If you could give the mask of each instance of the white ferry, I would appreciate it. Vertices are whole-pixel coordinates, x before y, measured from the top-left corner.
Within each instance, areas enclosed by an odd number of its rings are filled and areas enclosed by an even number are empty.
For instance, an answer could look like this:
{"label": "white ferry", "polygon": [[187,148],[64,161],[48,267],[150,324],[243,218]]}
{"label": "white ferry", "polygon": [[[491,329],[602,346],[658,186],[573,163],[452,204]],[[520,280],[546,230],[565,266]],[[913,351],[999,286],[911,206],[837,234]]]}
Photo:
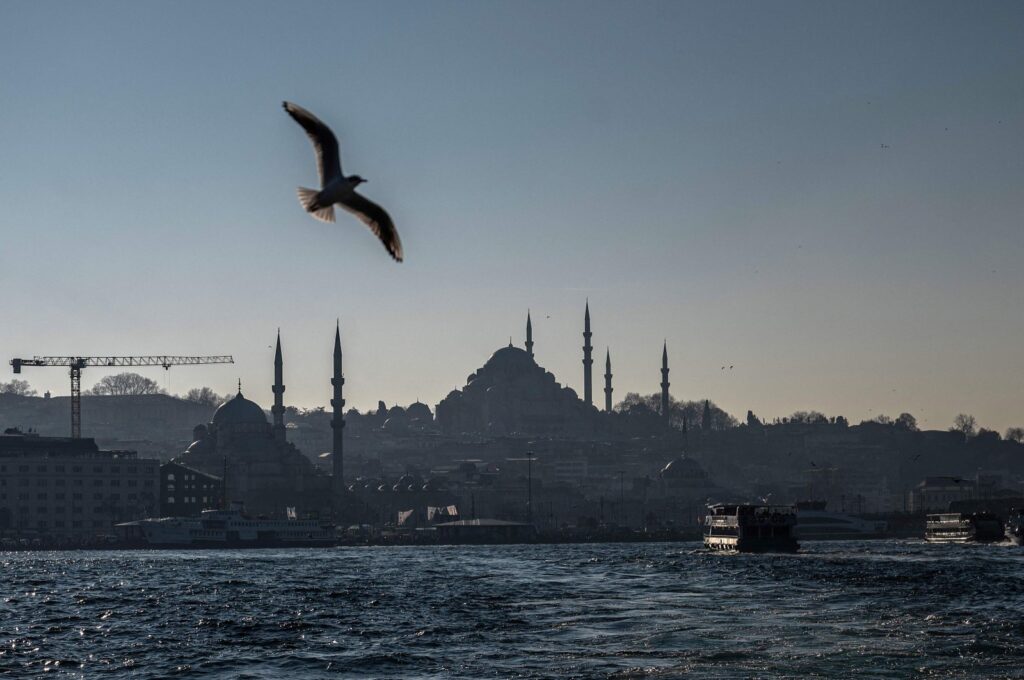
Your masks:
{"label": "white ferry", "polygon": [[976,513],[944,513],[927,515],[926,520],[925,540],[929,542],[959,543],[974,542],[996,542],[1004,540],[1005,532],[1002,520],[991,513],[985,512]]}
{"label": "white ferry", "polygon": [[843,513],[826,511],[826,501],[804,501],[796,503],[796,537],[800,540],[850,540],[880,538],[886,537],[887,523],[882,520],[867,520]]}
{"label": "white ferry", "polygon": [[796,522],[795,509],[791,506],[778,506],[743,504],[717,504],[709,506],[710,513],[705,517],[704,544],[710,550],[728,552],[795,552],[800,548],[794,533]]}
{"label": "white ferry", "polygon": [[183,548],[296,547],[332,545],[335,537],[333,525],[316,520],[282,519],[256,519],[245,516],[239,506],[227,510],[205,510],[197,517],[149,518],[117,525],[127,543],[149,547]]}

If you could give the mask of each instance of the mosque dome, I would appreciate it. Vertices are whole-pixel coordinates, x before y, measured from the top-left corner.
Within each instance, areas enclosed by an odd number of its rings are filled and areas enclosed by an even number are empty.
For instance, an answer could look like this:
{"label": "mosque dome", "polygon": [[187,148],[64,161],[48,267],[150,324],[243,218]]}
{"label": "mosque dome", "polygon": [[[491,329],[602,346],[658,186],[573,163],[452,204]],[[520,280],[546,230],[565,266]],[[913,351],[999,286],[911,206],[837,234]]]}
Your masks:
{"label": "mosque dome", "polygon": [[214,414],[212,421],[214,425],[219,427],[227,425],[256,424],[267,425],[268,421],[265,414],[260,406],[254,402],[245,399],[240,390],[235,397],[221,405]]}
{"label": "mosque dome", "polygon": [[444,491],[447,490],[447,485],[444,479],[439,477],[432,477],[423,485],[422,490],[428,492]]}
{"label": "mosque dome", "polygon": [[429,407],[422,402],[416,401],[406,409],[406,415],[411,419],[419,419],[428,422],[433,420],[433,416]]}
{"label": "mosque dome", "polygon": [[205,438],[194,440],[187,448],[185,454],[192,457],[199,456],[204,456],[207,454],[212,453],[213,448],[209,440]]}
{"label": "mosque dome", "polygon": [[393,487],[393,491],[400,492],[415,490],[422,482],[414,475],[407,473],[401,477]]}
{"label": "mosque dome", "polygon": [[525,350],[510,345],[497,350],[484,365],[480,373],[503,373],[507,375],[521,374],[527,372],[536,365],[534,360]]}
{"label": "mosque dome", "polygon": [[669,462],[659,473],[661,479],[675,479],[677,480],[686,479],[690,480],[707,478],[707,474],[697,462],[684,456],[681,456]]}

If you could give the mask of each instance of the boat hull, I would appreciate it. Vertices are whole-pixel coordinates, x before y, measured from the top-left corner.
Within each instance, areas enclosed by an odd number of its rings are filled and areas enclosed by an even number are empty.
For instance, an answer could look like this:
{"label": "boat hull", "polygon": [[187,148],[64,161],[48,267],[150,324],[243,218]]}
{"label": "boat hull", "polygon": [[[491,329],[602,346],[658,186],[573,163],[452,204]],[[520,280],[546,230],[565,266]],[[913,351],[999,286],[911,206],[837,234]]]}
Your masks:
{"label": "boat hull", "polygon": [[796,553],[799,549],[799,542],[791,537],[780,538],[776,537],[761,538],[753,537],[718,536],[704,536],[704,547],[716,552],[731,553]]}

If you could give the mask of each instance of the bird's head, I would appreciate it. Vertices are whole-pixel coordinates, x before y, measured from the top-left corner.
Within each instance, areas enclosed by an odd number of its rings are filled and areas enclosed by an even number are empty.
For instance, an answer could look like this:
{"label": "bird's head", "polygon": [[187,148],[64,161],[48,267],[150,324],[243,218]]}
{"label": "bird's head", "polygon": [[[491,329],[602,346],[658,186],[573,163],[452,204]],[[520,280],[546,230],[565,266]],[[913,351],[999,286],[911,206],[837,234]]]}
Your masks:
{"label": "bird's head", "polygon": [[358,186],[360,184],[369,181],[358,175],[352,175],[347,178],[350,183],[354,186]]}

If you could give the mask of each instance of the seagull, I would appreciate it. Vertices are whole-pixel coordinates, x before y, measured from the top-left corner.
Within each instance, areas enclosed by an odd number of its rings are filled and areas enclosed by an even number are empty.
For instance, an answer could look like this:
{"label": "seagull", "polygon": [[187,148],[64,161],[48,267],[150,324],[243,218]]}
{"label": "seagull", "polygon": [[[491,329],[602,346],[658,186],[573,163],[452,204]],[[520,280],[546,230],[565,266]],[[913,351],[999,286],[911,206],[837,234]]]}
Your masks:
{"label": "seagull", "polygon": [[321,191],[302,187],[297,190],[300,203],[307,212],[320,221],[335,222],[333,204],[338,204],[361,220],[381,241],[391,256],[398,262],[403,261],[403,250],[399,236],[390,217],[384,209],[356,192],[355,188],[367,180],[358,175],[344,176],[341,167],[339,144],[331,129],[311,113],[298,105],[285,101],[282,107],[305,131],[315,149],[321,185]]}

